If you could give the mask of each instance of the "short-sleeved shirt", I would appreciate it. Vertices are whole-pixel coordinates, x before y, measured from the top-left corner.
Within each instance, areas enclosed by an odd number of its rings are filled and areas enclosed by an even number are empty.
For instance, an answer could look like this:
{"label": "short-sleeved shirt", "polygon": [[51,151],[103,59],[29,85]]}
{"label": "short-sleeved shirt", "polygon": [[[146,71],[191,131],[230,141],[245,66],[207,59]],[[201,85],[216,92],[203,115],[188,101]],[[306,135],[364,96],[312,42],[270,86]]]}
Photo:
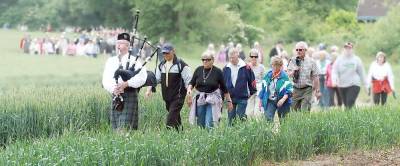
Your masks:
{"label": "short-sleeved shirt", "polygon": [[[320,73],[315,61],[310,58],[306,56],[304,59],[300,60],[300,74],[297,82],[294,83],[294,87],[299,88],[304,88],[308,86],[313,86],[313,79],[319,75],[319,73]],[[293,72],[297,65],[296,64],[296,56],[292,58],[291,59],[288,66],[288,70],[289,72]]]}
{"label": "short-sleeved shirt", "polygon": [[199,66],[195,71],[192,78],[189,84],[196,88],[199,92],[211,93],[218,89],[219,89],[224,93],[228,93],[223,76],[223,74],[222,70],[215,66],[214,65],[212,69],[204,69],[204,66]]}

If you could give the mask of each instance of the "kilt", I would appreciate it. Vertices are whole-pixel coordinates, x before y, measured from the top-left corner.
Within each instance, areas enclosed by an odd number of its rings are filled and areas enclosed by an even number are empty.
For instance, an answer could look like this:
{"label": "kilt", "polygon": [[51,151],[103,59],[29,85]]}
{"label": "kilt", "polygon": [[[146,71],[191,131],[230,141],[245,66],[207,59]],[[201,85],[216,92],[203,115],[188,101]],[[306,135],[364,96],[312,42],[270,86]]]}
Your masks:
{"label": "kilt", "polygon": [[124,107],[122,111],[121,112],[113,110],[110,111],[110,117],[111,125],[113,129],[117,129],[124,128],[137,130],[138,128],[138,90],[136,89],[128,89],[130,90],[125,90],[125,91],[122,95],[124,102]]}

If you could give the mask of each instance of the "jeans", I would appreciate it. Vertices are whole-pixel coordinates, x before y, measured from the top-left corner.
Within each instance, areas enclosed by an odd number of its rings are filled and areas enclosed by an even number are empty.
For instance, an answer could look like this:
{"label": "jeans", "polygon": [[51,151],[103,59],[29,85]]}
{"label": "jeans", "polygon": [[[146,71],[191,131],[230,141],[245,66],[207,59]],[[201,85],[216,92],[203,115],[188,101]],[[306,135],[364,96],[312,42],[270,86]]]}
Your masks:
{"label": "jeans", "polygon": [[[342,106],[342,100],[340,95],[339,92],[338,88],[334,87],[335,88],[328,88],[329,96],[329,106]],[[335,105],[335,97],[337,102]]]}
{"label": "jeans", "polygon": [[240,120],[244,121],[247,118],[245,113],[247,105],[247,98],[246,100],[242,100],[234,99],[232,100],[233,104],[233,110],[229,111],[228,114],[228,123],[231,127],[232,123],[232,121],[236,119],[236,115],[238,115]]}
{"label": "jeans", "polygon": [[327,87],[325,85],[325,75],[319,75],[320,87],[319,86],[320,90],[321,96],[319,103],[320,106],[324,108],[329,106],[329,93]]}
{"label": "jeans", "polygon": [[197,106],[196,114],[197,118],[197,122],[198,126],[209,128],[212,128],[213,126],[212,106],[211,104],[204,104],[206,105]]}
{"label": "jeans", "polygon": [[277,107],[277,103],[275,101],[269,100],[268,101],[266,108],[264,108],[265,114],[265,118],[266,116],[267,121],[271,121],[272,122],[276,111],[278,112],[278,116],[280,120],[285,117],[286,114],[289,113],[290,109],[290,106],[286,105],[286,106],[284,105],[280,107]]}

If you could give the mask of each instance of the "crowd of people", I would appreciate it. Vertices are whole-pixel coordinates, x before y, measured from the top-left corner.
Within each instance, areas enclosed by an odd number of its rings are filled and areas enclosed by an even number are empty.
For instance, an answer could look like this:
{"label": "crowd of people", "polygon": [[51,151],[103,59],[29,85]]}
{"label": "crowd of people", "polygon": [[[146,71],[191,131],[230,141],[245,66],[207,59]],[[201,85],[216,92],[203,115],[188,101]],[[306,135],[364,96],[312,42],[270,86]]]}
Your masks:
{"label": "crowd of people", "polygon": [[[267,121],[272,121],[276,113],[281,120],[291,111],[310,111],[313,103],[317,103],[324,111],[328,107],[336,106],[351,110],[354,106],[362,86],[372,90],[374,104],[385,104],[389,93],[394,93],[394,77],[390,65],[386,60],[386,55],[382,52],[377,53],[375,61],[371,64],[369,72],[365,74],[362,60],[355,54],[353,43],[345,43],[341,50],[336,46],[331,46],[329,50],[325,44],[319,44],[317,49],[309,47],[307,43],[302,41],[297,43],[291,52],[293,56],[289,56],[281,40],[270,50],[268,64],[260,43],[256,42],[247,55],[243,50],[241,44],[228,43],[226,47],[222,44],[219,50],[215,51],[214,45],[210,44],[200,57],[202,65],[196,67],[193,74],[189,65],[185,63],[183,59],[177,57],[177,51],[171,43],[165,43],[161,45],[160,60],[155,75],[157,83],[161,84],[161,91],[168,113],[166,126],[180,131],[182,125],[180,111],[186,101],[190,109],[189,122],[205,128],[213,128],[221,122],[222,111],[225,103],[228,111],[228,125],[233,125],[239,121],[244,121],[249,118],[258,118],[264,116]],[[106,68],[103,77],[103,85],[113,95],[123,94],[126,87],[136,88],[144,85],[143,77],[132,77],[130,81],[119,84],[115,82],[112,71],[118,69],[118,63],[123,66],[127,60],[127,51],[129,39],[120,34],[117,41],[118,56],[109,59],[115,62],[113,69]],[[136,106],[134,109],[126,110],[129,114],[123,114],[119,117],[111,116],[113,121],[120,121],[112,127],[117,128],[127,126],[136,129],[136,125],[132,127],[132,118],[123,118],[127,115],[135,115],[134,120],[138,121],[138,111]],[[150,98],[152,91],[148,86],[145,96]],[[131,100],[137,105],[137,99]]]}
{"label": "crowd of people", "polygon": [[[116,45],[117,35],[125,31],[124,29],[118,28],[114,29],[98,28],[88,30],[80,29],[69,30],[64,32],[59,36],[55,37],[50,37],[47,35],[44,37],[35,37],[33,38],[29,35],[25,35],[20,41],[19,46],[22,51],[27,54],[36,55],[52,55],[75,56],[86,56],[96,58],[100,54],[106,54],[112,56],[116,55],[116,51],[115,47]],[[150,56],[154,48],[150,47],[150,44],[146,43],[143,50],[142,55],[143,59],[146,57]],[[141,42],[136,41],[134,45],[135,47],[134,51],[138,51],[141,46]],[[69,36],[75,36],[73,37],[67,37]]]}

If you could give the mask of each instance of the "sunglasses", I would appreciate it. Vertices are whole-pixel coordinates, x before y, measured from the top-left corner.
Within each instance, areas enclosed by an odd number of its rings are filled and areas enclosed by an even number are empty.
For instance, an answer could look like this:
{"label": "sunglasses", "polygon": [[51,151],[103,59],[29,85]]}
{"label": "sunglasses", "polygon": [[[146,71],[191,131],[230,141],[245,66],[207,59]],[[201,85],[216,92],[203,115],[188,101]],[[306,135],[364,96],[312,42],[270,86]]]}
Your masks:
{"label": "sunglasses", "polygon": [[208,62],[212,60],[213,59],[200,59],[204,62]]}
{"label": "sunglasses", "polygon": [[306,49],[296,49],[297,53],[298,52],[306,51]]}
{"label": "sunglasses", "polygon": [[258,56],[250,56],[250,58],[258,58]]}

